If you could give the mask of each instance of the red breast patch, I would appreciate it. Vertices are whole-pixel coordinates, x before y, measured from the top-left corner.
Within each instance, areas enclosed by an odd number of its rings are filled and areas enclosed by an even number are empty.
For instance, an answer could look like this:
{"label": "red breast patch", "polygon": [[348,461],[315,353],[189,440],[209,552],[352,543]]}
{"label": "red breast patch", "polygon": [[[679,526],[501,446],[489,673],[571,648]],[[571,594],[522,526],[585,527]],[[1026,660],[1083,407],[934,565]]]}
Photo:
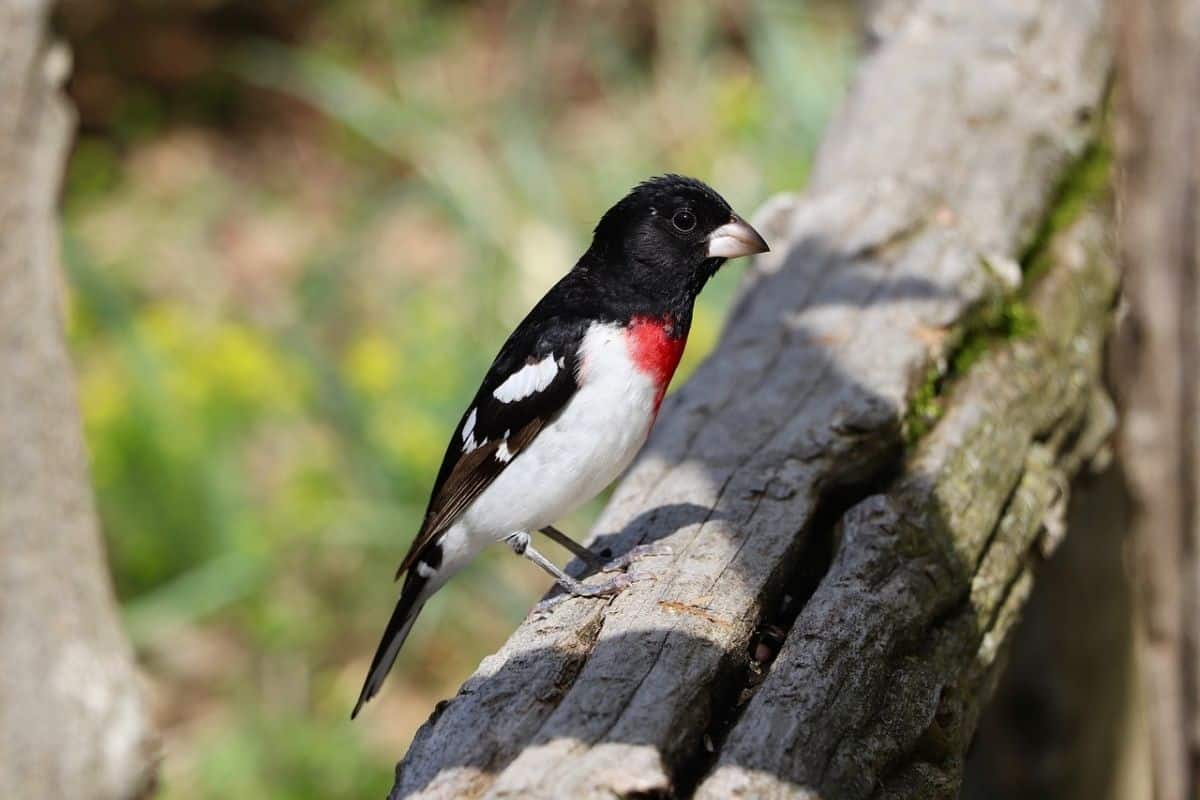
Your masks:
{"label": "red breast patch", "polygon": [[652,378],[657,388],[655,403],[655,414],[660,406],[668,385],[677,367],[686,343],[686,337],[672,337],[669,332],[675,326],[672,318],[655,319],[644,317],[635,317],[628,328],[628,339],[632,360],[638,369]]}

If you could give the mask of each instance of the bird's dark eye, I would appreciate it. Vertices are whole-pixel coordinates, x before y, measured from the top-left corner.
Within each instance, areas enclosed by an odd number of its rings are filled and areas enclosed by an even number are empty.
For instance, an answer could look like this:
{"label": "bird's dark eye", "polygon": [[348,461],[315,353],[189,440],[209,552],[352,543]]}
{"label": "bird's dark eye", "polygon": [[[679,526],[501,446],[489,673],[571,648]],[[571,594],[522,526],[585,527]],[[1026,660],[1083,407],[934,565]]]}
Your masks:
{"label": "bird's dark eye", "polygon": [[695,228],[697,221],[695,215],[691,212],[687,210],[680,210],[675,213],[672,219],[673,225],[679,230],[683,232],[689,232]]}

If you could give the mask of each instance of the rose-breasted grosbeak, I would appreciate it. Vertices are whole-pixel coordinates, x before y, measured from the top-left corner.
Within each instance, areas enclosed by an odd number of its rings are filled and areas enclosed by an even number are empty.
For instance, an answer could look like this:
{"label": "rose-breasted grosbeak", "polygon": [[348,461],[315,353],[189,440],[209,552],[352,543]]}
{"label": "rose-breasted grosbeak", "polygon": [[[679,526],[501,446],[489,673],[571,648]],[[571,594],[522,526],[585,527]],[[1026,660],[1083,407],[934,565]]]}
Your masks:
{"label": "rose-breasted grosbeak", "polygon": [[613,594],[629,584],[624,575],[599,585],[585,585],[566,575],[530,545],[530,532],[539,530],[591,564],[599,559],[551,525],[599,493],[627,466],[644,443],[683,351],[697,294],[726,259],[768,251],[767,243],[714,190],[698,180],[669,174],[643,182],[602,216],[591,245],[570,272],[555,284],[505,342],[453,434],[435,482],[424,521],[396,576],[406,574],[400,596],[380,643],[352,716],[377,692],[425,601],[486,545],[502,540],[550,573],[569,593],[587,596]]}

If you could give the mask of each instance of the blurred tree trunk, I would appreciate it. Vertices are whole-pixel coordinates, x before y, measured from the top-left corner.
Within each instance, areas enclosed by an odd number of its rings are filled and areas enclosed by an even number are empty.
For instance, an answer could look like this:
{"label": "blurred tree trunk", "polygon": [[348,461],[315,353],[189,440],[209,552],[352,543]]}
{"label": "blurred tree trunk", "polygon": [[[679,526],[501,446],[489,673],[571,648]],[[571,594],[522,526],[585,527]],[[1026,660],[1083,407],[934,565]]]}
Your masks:
{"label": "blurred tree trunk", "polygon": [[72,128],[72,115],[58,90],[69,69],[69,53],[48,43],[46,30],[47,4],[33,0],[0,0],[0,635],[0,798],[131,798],[147,793],[154,772],[152,736],[129,645],[121,630],[98,532],[71,367],[63,339],[61,287],[56,261],[58,193]]}
{"label": "blurred tree trunk", "polygon": [[1156,800],[1192,800],[1200,795],[1200,513],[1200,322],[1200,281],[1197,196],[1200,182],[1200,0],[1160,0],[1154,3],[1125,2],[1120,9],[1118,50],[1120,89],[1118,140],[1121,166],[1121,251],[1129,308],[1128,321],[1114,351],[1114,370],[1123,419],[1118,446],[1132,501],[1132,521],[1140,605],[1138,623],[1139,659],[1151,745],[1153,796]]}
{"label": "blurred tree trunk", "polygon": [[1101,451],[1114,421],[1101,385],[1101,364],[1117,291],[1102,126],[1111,61],[1103,0],[885,0],[874,5],[870,52],[820,151],[805,195],[774,200],[758,219],[774,251],[754,261],[716,352],[666,405],[646,452],[619,487],[593,538],[616,551],[657,540],[674,551],[634,566],[649,577],[610,601],[571,599],[530,618],[423,727],[397,770],[394,798],[951,798],[959,793],[966,752],[995,685],[1040,561],[1062,540],[1070,481]]}

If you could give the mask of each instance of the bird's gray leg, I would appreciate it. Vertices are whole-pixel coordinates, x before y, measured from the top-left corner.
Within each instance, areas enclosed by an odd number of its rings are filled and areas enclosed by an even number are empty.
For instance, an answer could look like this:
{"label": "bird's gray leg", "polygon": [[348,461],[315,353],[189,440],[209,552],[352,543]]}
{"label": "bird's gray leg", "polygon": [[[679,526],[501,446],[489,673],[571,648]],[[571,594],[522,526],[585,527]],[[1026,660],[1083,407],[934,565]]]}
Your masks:
{"label": "bird's gray leg", "polygon": [[520,531],[507,536],[505,540],[516,554],[523,556],[536,564],[549,574],[554,577],[558,585],[571,594],[580,597],[591,597],[610,596],[618,593],[631,585],[632,581],[627,575],[622,574],[600,584],[587,585],[569,576],[531,546],[528,532]]}
{"label": "bird's gray leg", "polygon": [[605,563],[601,570],[605,572],[623,571],[628,568],[635,562],[644,558],[656,556],[669,556],[673,554],[672,548],[667,545],[653,544],[637,545],[621,556]]}
{"label": "bird's gray leg", "polygon": [[590,572],[597,572],[605,569],[606,561],[602,557],[577,542],[555,527],[549,525],[540,529],[541,533],[570,552],[587,566]]}
{"label": "bird's gray leg", "polygon": [[572,553],[587,565],[589,574],[597,572],[611,572],[625,570],[634,562],[650,556],[667,556],[672,554],[672,550],[669,546],[656,544],[638,545],[616,559],[606,560],[604,556],[612,552],[606,548],[601,555],[583,546],[553,526],[546,526],[539,531]]}

